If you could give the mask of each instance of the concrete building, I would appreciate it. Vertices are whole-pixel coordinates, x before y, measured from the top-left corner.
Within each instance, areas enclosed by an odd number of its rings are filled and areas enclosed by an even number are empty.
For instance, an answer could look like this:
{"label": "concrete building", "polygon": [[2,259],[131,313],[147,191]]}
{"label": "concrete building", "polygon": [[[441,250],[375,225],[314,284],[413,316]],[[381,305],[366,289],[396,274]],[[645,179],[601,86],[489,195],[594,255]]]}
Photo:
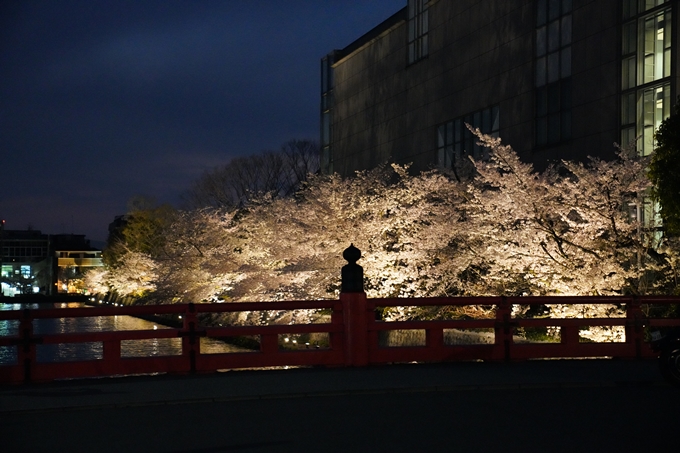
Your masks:
{"label": "concrete building", "polygon": [[84,235],[64,234],[52,235],[44,234],[37,230],[4,230],[4,223],[0,229],[0,296],[11,297],[19,295],[38,294],[52,296],[62,293],[74,293],[83,294],[87,292],[82,279],[84,272],[91,268],[103,266],[101,251],[92,247]]}
{"label": "concrete building", "polygon": [[62,293],[74,293],[83,294],[88,292],[83,281],[83,274],[90,269],[103,266],[102,251],[91,247],[89,242],[84,235],[64,234],[50,235],[51,245],[50,255],[54,287],[51,294]]}
{"label": "concrete building", "polygon": [[38,230],[7,230],[0,228],[0,296],[14,296],[18,294],[34,294],[38,293],[47,294],[51,289],[51,281],[52,275],[48,257],[49,243],[48,235],[42,233]]}
{"label": "concrete building", "polygon": [[638,136],[637,147],[640,154],[649,154],[653,148],[653,132],[670,113],[673,102],[680,93],[679,0],[407,0],[407,6],[346,47],[329,53],[321,62],[321,116],[322,172],[346,175],[387,162],[412,163],[415,171],[441,166],[455,169],[469,155],[480,157],[482,153],[464,123],[499,137],[540,169],[549,161],[564,159],[586,160],[587,156],[613,157],[616,143],[629,144]]}

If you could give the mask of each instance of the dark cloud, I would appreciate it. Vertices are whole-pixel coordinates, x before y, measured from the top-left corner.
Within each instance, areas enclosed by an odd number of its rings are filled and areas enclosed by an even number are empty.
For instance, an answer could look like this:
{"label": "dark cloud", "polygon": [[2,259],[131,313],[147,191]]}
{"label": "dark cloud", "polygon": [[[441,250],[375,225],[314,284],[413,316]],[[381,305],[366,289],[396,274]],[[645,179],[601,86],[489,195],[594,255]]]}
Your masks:
{"label": "dark cloud", "polygon": [[84,233],[94,240],[105,240],[107,226],[114,216],[125,212],[127,202],[133,195],[144,195],[173,203],[201,172],[237,156],[274,148],[291,138],[318,138],[319,59],[331,50],[343,47],[405,5],[406,0],[337,1],[329,0],[169,1],[165,0],[51,1],[4,1],[0,9],[0,213],[10,229],[37,228],[49,233],[69,232]]}

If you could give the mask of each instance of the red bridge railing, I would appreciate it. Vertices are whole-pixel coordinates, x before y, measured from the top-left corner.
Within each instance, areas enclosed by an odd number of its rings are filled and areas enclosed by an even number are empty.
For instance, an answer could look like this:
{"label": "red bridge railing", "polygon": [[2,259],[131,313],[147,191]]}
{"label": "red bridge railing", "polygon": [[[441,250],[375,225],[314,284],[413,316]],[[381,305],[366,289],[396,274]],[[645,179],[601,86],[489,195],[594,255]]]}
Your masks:
{"label": "red bridge railing", "polygon": [[[483,297],[404,299],[368,299],[365,306],[369,312],[381,307],[410,306],[495,306],[495,315],[494,319],[482,319],[426,321],[381,322],[367,318],[368,350],[367,355],[369,363],[386,363],[398,361],[427,361],[434,362],[460,360],[483,360],[487,361],[562,358],[610,357],[636,359],[656,357],[648,342],[649,330],[660,329],[680,324],[680,319],[652,318],[645,314],[650,306],[662,306],[680,303],[679,297],[562,297]],[[526,318],[513,316],[513,306],[540,306],[553,304],[568,305],[608,305],[615,304],[625,309],[625,317],[589,318]],[[423,345],[414,347],[377,347],[380,332],[402,330],[420,330],[425,332]],[[492,340],[487,344],[447,344],[445,340],[445,330],[484,330],[492,332]],[[620,326],[624,331],[623,340],[596,342],[587,340],[579,333],[591,327],[615,327]],[[549,327],[559,331],[559,335],[551,341],[526,339],[519,336],[517,331]]]}
{"label": "red bridge railing", "polygon": [[[680,319],[651,318],[645,314],[647,305],[661,306],[680,303],[680,297],[498,297],[391,299],[367,299],[364,292],[342,292],[339,300],[279,302],[157,305],[143,306],[43,309],[0,312],[0,320],[14,320],[18,327],[16,335],[0,336],[0,347],[16,348],[16,363],[0,365],[0,382],[11,383],[48,381],[57,379],[152,373],[202,373],[225,369],[286,366],[360,366],[401,362],[438,362],[468,360],[503,361],[563,357],[610,357],[638,359],[654,357],[647,341],[647,329],[680,325]],[[121,315],[137,316],[162,315],[182,316],[182,327],[168,329],[57,334],[34,334],[34,320],[53,318],[70,318]],[[207,314],[271,310],[330,310],[330,322],[306,324],[213,327],[200,324],[200,319]],[[627,315],[618,318],[526,319],[513,316],[512,307],[516,305],[543,305],[548,304],[621,304]],[[465,319],[387,322],[376,319],[376,309],[399,306],[404,307],[480,306],[491,307],[489,319]],[[101,359],[43,363],[36,360],[36,350],[40,345],[78,343],[85,342],[102,343],[103,353]],[[181,338],[181,354],[171,356],[121,357],[121,342],[154,339]],[[201,349],[201,338],[243,337],[259,337],[259,350],[222,353],[207,353]],[[622,326],[625,331],[625,340],[617,342],[587,342],[578,334],[581,329],[598,326]],[[328,342],[321,347],[293,349],[283,347],[286,336],[319,333],[327,335]],[[516,335],[521,329],[559,327],[559,342],[527,342]],[[488,343],[474,341],[463,344],[447,341],[447,334],[453,331],[473,333],[481,330],[488,332]],[[391,346],[386,339],[390,332],[418,334],[410,346]]]}
{"label": "red bridge railing", "polygon": [[[15,348],[17,360],[11,364],[0,364],[0,382],[11,383],[48,381],[56,379],[155,373],[200,373],[226,369],[286,366],[360,366],[400,362],[437,362],[467,360],[504,361],[564,357],[609,357],[642,359],[655,356],[647,342],[647,330],[680,325],[680,319],[651,318],[647,308],[680,303],[680,297],[464,297],[457,298],[368,299],[363,289],[363,268],[356,263],[361,257],[360,251],[351,245],[342,255],[349,263],[342,268],[342,289],[339,300],[321,301],[197,304],[0,311],[0,320],[19,322],[17,334],[0,336],[0,347]],[[34,334],[34,321],[41,319],[117,316],[173,315],[182,317],[182,326],[169,329],[53,334]],[[234,312],[270,311],[271,310],[330,310],[329,322],[285,325],[224,326],[204,325],[198,322],[207,315]],[[614,304],[625,309],[625,317],[561,319],[550,318],[528,319],[513,315],[513,306],[551,305]],[[487,318],[388,322],[375,319],[381,307],[425,307],[486,307]],[[44,344],[102,343],[102,358],[48,363],[37,360],[37,348]],[[166,356],[122,357],[121,342],[181,337],[181,354]],[[259,337],[258,349],[224,353],[210,353],[202,350],[200,339],[205,338]],[[624,340],[615,342],[587,342],[579,335],[582,329],[608,326],[625,330]],[[323,347],[293,349],[283,346],[288,335],[323,334],[328,338]],[[559,328],[559,341],[530,341],[517,335],[522,329]],[[453,333],[475,335],[481,330],[488,332],[487,341],[449,341]],[[415,341],[390,343],[390,333],[414,333]]]}

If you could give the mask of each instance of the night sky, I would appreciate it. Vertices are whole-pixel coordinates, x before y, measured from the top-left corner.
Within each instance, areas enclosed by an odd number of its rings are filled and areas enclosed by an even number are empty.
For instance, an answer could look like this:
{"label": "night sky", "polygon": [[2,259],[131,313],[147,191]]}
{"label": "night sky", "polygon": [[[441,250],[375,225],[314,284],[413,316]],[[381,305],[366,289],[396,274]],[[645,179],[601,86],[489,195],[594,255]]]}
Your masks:
{"label": "night sky", "polygon": [[50,234],[66,233],[85,234],[93,241],[105,241],[108,225],[116,215],[125,214],[129,198],[140,195],[178,206],[181,194],[205,171],[236,157],[274,148],[291,139],[319,139],[319,70],[321,57],[335,48],[342,48],[406,5],[406,0],[226,0],[220,1],[116,0],[50,1],[2,0],[0,8],[0,216],[6,220],[6,229],[37,229]]}

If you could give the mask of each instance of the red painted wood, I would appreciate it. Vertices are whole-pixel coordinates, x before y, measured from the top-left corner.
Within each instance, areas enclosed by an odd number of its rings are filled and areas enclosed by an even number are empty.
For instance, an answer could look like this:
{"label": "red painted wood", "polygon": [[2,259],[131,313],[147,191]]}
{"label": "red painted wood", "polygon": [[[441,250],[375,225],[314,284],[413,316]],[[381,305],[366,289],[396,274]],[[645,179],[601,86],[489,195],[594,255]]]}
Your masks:
{"label": "red painted wood", "polygon": [[[38,382],[66,378],[155,373],[198,373],[237,368],[284,366],[357,366],[401,362],[435,362],[465,360],[521,360],[541,358],[586,357],[650,358],[655,355],[645,340],[645,329],[680,325],[680,319],[648,319],[641,308],[645,304],[679,304],[680,297],[668,296],[623,297],[532,297],[511,298],[491,297],[400,299],[367,299],[365,293],[343,293],[339,300],[204,304],[183,304],[152,306],[45,309],[0,312],[0,320],[17,320],[19,324],[18,335],[0,338],[0,346],[16,346],[18,361],[13,365],[0,365],[0,383]],[[151,330],[36,335],[33,331],[33,319],[126,315],[169,315],[182,316],[182,328]],[[330,322],[304,325],[281,325],[208,327],[200,325],[200,314],[269,310],[301,310],[331,309]],[[411,306],[463,306],[467,305],[496,306],[495,316],[488,319],[387,322],[375,320],[375,308],[380,307]],[[521,319],[512,317],[512,305],[561,304],[612,304],[625,304],[627,311],[624,318],[542,319]],[[47,363],[36,363],[37,344],[77,343],[80,342],[102,342],[103,358],[99,360]],[[167,357],[121,357],[121,341],[139,340],[152,338],[182,338],[182,355]],[[260,351],[211,354],[203,354],[200,349],[200,338],[204,336],[214,338],[246,335],[260,337]],[[491,329],[495,334],[493,344],[444,345],[444,329],[481,329]],[[615,343],[586,343],[579,339],[579,329],[590,326],[626,326],[626,341]],[[379,340],[381,333],[392,330],[425,330],[424,346],[404,347],[380,347]],[[537,343],[517,342],[513,332],[518,328],[560,326],[562,340],[558,343]],[[306,333],[328,333],[329,347],[293,350],[281,348],[280,336]]]}

